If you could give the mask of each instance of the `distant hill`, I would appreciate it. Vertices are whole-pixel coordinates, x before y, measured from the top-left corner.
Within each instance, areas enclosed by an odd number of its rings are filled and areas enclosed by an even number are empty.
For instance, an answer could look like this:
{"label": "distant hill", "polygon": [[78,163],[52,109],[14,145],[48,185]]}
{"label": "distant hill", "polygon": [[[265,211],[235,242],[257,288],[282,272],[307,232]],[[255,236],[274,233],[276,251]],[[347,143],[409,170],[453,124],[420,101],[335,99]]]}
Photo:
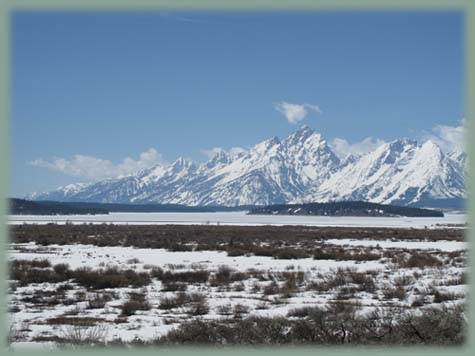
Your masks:
{"label": "distant hill", "polygon": [[249,214],[264,215],[297,215],[328,216],[361,216],[382,217],[395,216],[418,217],[443,217],[444,215],[441,211],[435,210],[410,207],[372,203],[360,201],[345,201],[343,202],[315,203],[299,204],[281,204],[255,208],[250,211]]}
{"label": "distant hill", "polygon": [[200,207],[175,204],[124,204],[102,203],[74,202],[40,201],[35,201],[12,198],[10,201],[10,214],[19,215],[67,215],[98,214],[107,214],[110,212],[135,212],[139,213],[154,212],[206,212],[229,211],[247,211],[257,206],[219,207],[221,206],[205,207]]}
{"label": "distant hill", "polygon": [[34,201],[12,198],[10,202],[10,214],[19,215],[68,215],[107,214],[111,212],[134,212],[138,213],[167,212],[200,212],[247,211],[251,214],[294,215],[349,216],[397,216],[420,217],[444,217],[443,213],[437,210],[372,203],[360,201],[353,201],[322,203],[290,204],[283,204],[264,206],[251,205],[234,207],[210,206],[203,207],[174,204],[124,204],[102,203],[72,202],[40,201]]}
{"label": "distant hill", "polygon": [[78,206],[73,203],[46,201],[39,202],[13,198],[9,200],[10,206],[10,214],[17,215],[67,215],[108,214],[107,210],[103,208],[90,206]]}

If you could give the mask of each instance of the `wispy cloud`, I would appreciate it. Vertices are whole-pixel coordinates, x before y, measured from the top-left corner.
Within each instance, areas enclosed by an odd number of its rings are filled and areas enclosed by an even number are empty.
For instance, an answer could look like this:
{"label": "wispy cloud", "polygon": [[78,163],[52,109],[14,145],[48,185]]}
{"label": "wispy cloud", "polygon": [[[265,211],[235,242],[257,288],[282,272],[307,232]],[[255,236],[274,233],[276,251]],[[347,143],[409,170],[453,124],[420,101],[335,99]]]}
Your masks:
{"label": "wispy cloud", "polygon": [[163,159],[161,154],[157,152],[154,148],[150,149],[140,154],[139,159],[135,160],[127,156],[122,162],[115,164],[112,161],[95,157],[78,154],[69,159],[63,158],[55,158],[51,160],[45,160],[41,158],[27,163],[33,166],[44,168],[60,172],[71,176],[85,178],[93,180],[97,180],[111,178],[128,175],[135,172],[152,166],[158,164],[168,164]]}
{"label": "wispy cloud", "polygon": [[368,137],[360,141],[355,143],[351,143],[345,139],[341,138],[335,138],[330,142],[330,146],[335,153],[340,159],[344,159],[350,154],[356,156],[372,151],[381,145],[385,143],[385,141],[378,138]]}
{"label": "wispy cloud", "polygon": [[465,119],[460,119],[458,126],[440,125],[436,125],[432,128],[430,132],[426,131],[422,131],[421,139],[424,141],[431,140],[437,144],[443,152],[464,151],[465,149],[466,121]]}
{"label": "wispy cloud", "polygon": [[305,104],[294,104],[283,101],[275,104],[274,108],[285,116],[288,122],[292,124],[296,124],[302,120],[311,112],[321,113],[320,108],[316,105],[304,103]]}

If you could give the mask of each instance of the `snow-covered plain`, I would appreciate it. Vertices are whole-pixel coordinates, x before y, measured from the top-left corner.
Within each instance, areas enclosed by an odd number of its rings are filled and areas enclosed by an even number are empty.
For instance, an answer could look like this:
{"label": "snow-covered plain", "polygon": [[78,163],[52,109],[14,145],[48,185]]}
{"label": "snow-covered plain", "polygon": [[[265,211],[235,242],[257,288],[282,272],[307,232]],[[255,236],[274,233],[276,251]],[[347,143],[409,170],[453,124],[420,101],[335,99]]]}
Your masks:
{"label": "snow-covered plain", "polygon": [[296,260],[280,259],[274,259],[270,257],[258,256],[245,256],[229,257],[225,251],[215,251],[171,252],[164,249],[148,249],[110,246],[102,247],[91,245],[49,245],[46,251],[38,251],[38,246],[33,243],[26,244],[16,244],[15,248],[20,248],[21,252],[10,250],[10,258],[31,260],[45,258],[57,263],[67,263],[73,268],[85,267],[98,268],[105,265],[114,265],[124,268],[130,267],[127,261],[137,259],[142,262],[134,265],[134,269],[143,270],[143,265],[153,265],[165,268],[171,265],[183,264],[195,268],[202,268],[210,270],[217,270],[219,266],[226,265],[240,271],[244,271],[251,268],[260,269],[268,271],[283,271],[289,266],[294,265],[303,270],[311,269],[315,271],[327,272],[340,267],[353,267],[359,270],[372,270],[381,269],[385,266],[377,261],[366,261],[357,263],[353,261],[315,260],[308,258]]}
{"label": "snow-covered plain", "polygon": [[[210,311],[205,315],[197,317],[207,320],[230,318],[219,311],[224,307],[234,308],[238,305],[244,305],[249,309],[246,314],[264,316],[287,316],[288,311],[305,306],[323,306],[341,298],[341,291],[333,290],[323,292],[303,287],[290,297],[282,298],[278,295],[262,295],[262,290],[287,272],[304,272],[306,286],[313,282],[321,283],[332,278],[342,269],[345,276],[353,271],[374,277],[375,291],[360,290],[347,298],[361,304],[361,312],[371,311],[378,307],[399,306],[403,308],[414,308],[413,303],[422,297],[427,305],[435,306],[431,295],[436,290],[446,293],[452,293],[454,299],[445,303],[452,304],[463,303],[465,299],[465,285],[461,282],[454,283],[450,281],[460,279],[465,270],[464,263],[446,264],[442,267],[422,268],[399,268],[388,259],[360,261],[315,260],[311,258],[295,259],[279,259],[253,255],[232,257],[221,251],[199,251],[173,252],[162,249],[150,249],[126,247],[102,247],[91,245],[55,245],[41,246],[31,243],[12,244],[9,253],[9,260],[27,260],[48,259],[52,265],[66,262],[73,270],[83,266],[93,269],[115,266],[122,270],[149,271],[153,266],[174,272],[204,270],[215,273],[224,265],[240,272],[246,272],[251,270],[264,271],[267,280],[252,278],[218,287],[200,283],[188,284],[187,293],[198,292],[206,295]],[[9,314],[18,340],[13,342],[13,348],[36,347],[55,347],[53,342],[43,341],[53,337],[65,335],[73,327],[48,323],[54,317],[79,317],[98,318],[105,331],[104,338],[110,341],[119,339],[127,343],[135,339],[149,340],[165,334],[182,323],[193,318],[184,307],[167,310],[159,308],[161,298],[175,296],[174,292],[164,291],[162,282],[155,278],[150,285],[142,288],[117,288],[101,291],[113,293],[114,298],[102,308],[89,309],[87,298],[71,304],[48,305],[25,302],[25,298],[34,298],[37,293],[56,292],[61,284],[43,283],[18,286],[10,293],[10,310],[17,309]],[[417,252],[444,253],[466,249],[464,242],[448,241],[411,241],[334,239],[324,241],[325,245],[346,246],[346,250],[363,245],[369,253],[380,248],[397,250],[406,249]],[[121,322],[121,308],[128,298],[128,292],[145,292],[150,305],[150,310],[138,311]],[[402,299],[385,297],[385,290],[399,284],[404,285],[406,296]],[[97,295],[98,291],[91,291],[77,285],[66,291],[68,299],[74,300],[80,292],[90,296]],[[256,284],[261,292],[255,292]]]}
{"label": "snow-covered plain", "polygon": [[443,228],[453,224],[466,224],[466,214],[447,213],[443,218],[403,217],[346,217],[324,216],[294,216],[272,215],[249,215],[245,212],[217,212],[215,213],[112,213],[105,215],[59,215],[51,216],[29,215],[9,215],[8,220],[9,224],[20,224],[27,223],[44,224],[54,222],[62,225],[67,222],[80,224],[85,223],[105,223],[137,225],[142,224],[211,224],[252,226],[263,225],[272,225],[276,226],[287,225],[361,227],[389,227],[412,228]]}
{"label": "snow-covered plain", "polygon": [[467,248],[467,243],[458,241],[439,241],[435,242],[427,241],[383,241],[367,240],[345,239],[332,239],[326,240],[326,244],[334,245],[349,246],[377,247],[383,249],[419,249],[429,251],[444,251],[448,252],[464,250]]}

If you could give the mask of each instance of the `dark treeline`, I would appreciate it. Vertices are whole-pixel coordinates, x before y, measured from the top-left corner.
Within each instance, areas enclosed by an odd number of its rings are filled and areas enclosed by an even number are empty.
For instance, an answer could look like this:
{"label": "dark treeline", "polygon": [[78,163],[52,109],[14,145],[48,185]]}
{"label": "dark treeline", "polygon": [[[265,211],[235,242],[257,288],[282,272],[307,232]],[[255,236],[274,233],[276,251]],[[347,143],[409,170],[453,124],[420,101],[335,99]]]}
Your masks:
{"label": "dark treeline", "polygon": [[122,204],[110,203],[76,202],[36,201],[12,198],[10,202],[10,214],[21,215],[53,215],[58,214],[62,215],[81,214],[106,214],[112,212],[135,212],[139,213],[156,212],[215,212],[238,211],[247,211],[251,214],[306,215],[339,216],[396,216],[419,217],[444,217],[443,213],[438,210],[372,203],[360,201],[331,202],[327,203],[281,204],[265,206],[259,206],[249,205],[232,207],[218,206],[189,206],[177,204]]}
{"label": "dark treeline", "polygon": [[79,214],[108,214],[108,210],[105,209],[98,206],[81,206],[74,203],[68,203],[48,201],[43,201],[39,202],[13,198],[9,200],[9,213],[17,215],[68,215]]}
{"label": "dark treeline", "polygon": [[296,215],[334,216],[395,216],[418,217],[443,217],[444,215],[441,211],[437,210],[426,209],[374,203],[359,201],[345,201],[341,202],[316,203],[298,204],[287,204],[271,205],[263,207],[259,207],[251,210],[249,214]]}
{"label": "dark treeline", "polygon": [[10,214],[21,215],[47,215],[98,214],[107,214],[111,212],[134,212],[138,213],[165,212],[197,212],[240,211],[247,211],[257,207],[255,206],[238,206],[234,207],[214,206],[191,206],[176,204],[125,204],[107,203],[85,202],[68,202],[46,201],[35,201],[13,198],[10,201]]}

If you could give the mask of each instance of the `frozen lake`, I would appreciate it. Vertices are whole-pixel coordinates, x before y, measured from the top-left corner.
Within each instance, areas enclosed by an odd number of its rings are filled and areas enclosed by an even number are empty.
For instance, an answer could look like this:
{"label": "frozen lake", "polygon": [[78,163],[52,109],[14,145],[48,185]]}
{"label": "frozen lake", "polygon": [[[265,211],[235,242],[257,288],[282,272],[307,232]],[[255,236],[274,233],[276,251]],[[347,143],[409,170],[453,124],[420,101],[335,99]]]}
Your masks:
{"label": "frozen lake", "polygon": [[68,222],[77,224],[86,223],[106,223],[139,225],[140,224],[186,224],[235,225],[276,225],[335,226],[358,227],[376,227],[431,228],[446,227],[447,224],[464,224],[466,220],[466,214],[447,214],[442,218],[435,218],[384,217],[355,217],[301,216],[266,215],[246,215],[246,212],[222,212],[210,213],[111,213],[107,215],[56,215],[52,216],[32,215],[8,215],[9,224],[18,224],[29,223],[44,224],[54,222],[59,224]]}

